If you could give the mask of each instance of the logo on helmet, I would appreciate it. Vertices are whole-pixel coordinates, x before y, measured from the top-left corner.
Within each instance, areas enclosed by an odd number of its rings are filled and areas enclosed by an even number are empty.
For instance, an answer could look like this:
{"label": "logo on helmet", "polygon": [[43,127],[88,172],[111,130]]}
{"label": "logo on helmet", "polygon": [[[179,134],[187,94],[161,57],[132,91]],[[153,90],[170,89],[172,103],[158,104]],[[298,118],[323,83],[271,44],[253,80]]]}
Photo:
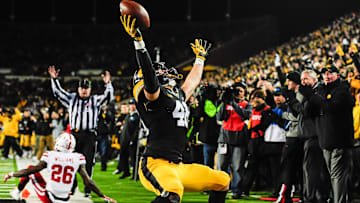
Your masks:
{"label": "logo on helmet", "polygon": [[68,133],[63,133],[56,139],[55,146],[55,150],[62,152],[70,153],[74,151],[76,144],[76,143],[75,139],[73,135]]}

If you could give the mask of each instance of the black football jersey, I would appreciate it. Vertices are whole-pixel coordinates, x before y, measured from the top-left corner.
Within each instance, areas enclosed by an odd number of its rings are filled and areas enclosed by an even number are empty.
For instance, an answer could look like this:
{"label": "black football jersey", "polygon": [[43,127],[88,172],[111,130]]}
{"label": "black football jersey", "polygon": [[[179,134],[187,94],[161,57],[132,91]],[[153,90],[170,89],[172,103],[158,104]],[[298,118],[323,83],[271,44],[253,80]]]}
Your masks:
{"label": "black football jersey", "polygon": [[164,87],[160,86],[160,93],[159,98],[155,101],[150,102],[146,98],[143,91],[143,81],[137,81],[141,83],[135,84],[133,93],[136,100],[136,106],[140,116],[147,128],[149,128],[149,135],[147,141],[147,145],[143,156],[150,156],[156,158],[163,158],[172,161],[177,162],[182,160],[182,154],[185,148],[186,140],[186,135],[188,124],[189,110],[185,101],[185,94],[181,89],[177,88],[170,90]]}

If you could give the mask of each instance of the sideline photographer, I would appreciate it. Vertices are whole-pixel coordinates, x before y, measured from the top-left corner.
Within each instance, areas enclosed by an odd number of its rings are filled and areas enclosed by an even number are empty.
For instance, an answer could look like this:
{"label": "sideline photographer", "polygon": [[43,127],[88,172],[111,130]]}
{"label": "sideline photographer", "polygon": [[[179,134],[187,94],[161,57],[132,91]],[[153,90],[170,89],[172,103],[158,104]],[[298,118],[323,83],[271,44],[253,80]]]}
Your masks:
{"label": "sideline photographer", "polygon": [[229,164],[231,164],[233,178],[232,179],[230,187],[233,193],[231,198],[238,199],[242,197],[238,186],[243,177],[242,177],[246,157],[247,141],[248,143],[247,134],[247,127],[245,121],[250,118],[252,111],[252,106],[249,102],[245,100],[247,87],[244,83],[238,82],[231,86],[223,89],[223,91],[221,98],[222,105],[217,115],[217,120],[223,121],[218,140],[218,147],[217,152],[218,156],[217,165],[217,170],[228,171]]}
{"label": "sideline photographer", "polygon": [[6,160],[8,158],[10,146],[11,147],[15,150],[17,155],[21,157],[23,153],[19,146],[16,139],[18,138],[19,134],[19,122],[20,122],[22,118],[21,113],[17,108],[13,109],[14,108],[6,108],[0,110],[0,120],[3,124],[5,138],[4,143],[2,154],[2,159]]}
{"label": "sideline photographer", "polygon": [[211,84],[205,84],[201,89],[199,96],[199,115],[200,119],[199,126],[199,134],[198,138],[203,144],[203,148],[204,164],[214,169],[214,162],[215,154],[217,150],[217,142],[219,135],[221,125],[219,125],[216,118],[216,114],[220,108],[220,101],[218,95],[218,89],[215,85]]}

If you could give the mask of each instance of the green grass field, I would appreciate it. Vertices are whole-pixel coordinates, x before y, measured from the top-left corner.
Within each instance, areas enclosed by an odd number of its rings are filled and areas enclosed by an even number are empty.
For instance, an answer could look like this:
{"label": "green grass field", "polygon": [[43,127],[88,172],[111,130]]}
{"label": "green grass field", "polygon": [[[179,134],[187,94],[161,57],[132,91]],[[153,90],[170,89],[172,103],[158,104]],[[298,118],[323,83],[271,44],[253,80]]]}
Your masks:
{"label": "green grass field", "polygon": [[[108,168],[107,171],[100,171],[100,163],[96,164],[94,173],[93,178],[96,182],[99,187],[104,194],[116,200],[120,203],[149,203],[155,198],[155,194],[147,190],[141,185],[140,181],[135,182],[134,180],[130,180],[131,177],[119,180],[119,175],[112,175],[112,173],[115,169],[117,162],[108,164]],[[208,195],[203,195],[199,193],[184,193],[182,203],[208,203]],[[265,202],[258,199],[258,197],[263,196],[267,196],[271,193],[267,192],[252,192],[250,196],[240,200],[228,199],[225,201],[228,203],[240,203],[238,202],[254,203]],[[101,203],[103,202],[94,192],[92,195],[92,200],[97,203]],[[80,177],[78,177],[79,183],[79,187],[80,191],[83,191],[83,185]]]}
{"label": "green grass field", "polygon": [[15,188],[19,181],[20,180],[16,178],[12,178],[7,181],[7,183],[4,183],[3,180],[4,176],[10,172],[15,171],[16,167],[17,168],[15,159],[10,159],[6,160],[0,160],[0,183],[0,199],[12,198],[11,197],[9,193],[13,188]]}

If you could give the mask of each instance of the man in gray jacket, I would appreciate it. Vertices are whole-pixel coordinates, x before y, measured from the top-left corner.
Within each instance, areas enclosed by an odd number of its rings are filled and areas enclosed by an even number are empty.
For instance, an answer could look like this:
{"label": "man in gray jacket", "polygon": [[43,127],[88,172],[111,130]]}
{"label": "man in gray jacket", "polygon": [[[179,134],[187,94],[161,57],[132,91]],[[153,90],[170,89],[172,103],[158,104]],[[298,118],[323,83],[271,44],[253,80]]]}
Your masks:
{"label": "man in gray jacket", "polygon": [[281,168],[281,181],[282,183],[278,198],[276,202],[287,203],[292,202],[292,196],[295,189],[295,185],[298,181],[301,176],[301,170],[303,151],[303,143],[299,136],[298,124],[299,118],[298,104],[303,101],[304,96],[299,92],[300,82],[300,74],[294,71],[287,74],[287,84],[288,90],[285,95],[288,105],[288,110],[282,114],[282,118],[286,120],[285,127],[286,142],[282,153]]}

